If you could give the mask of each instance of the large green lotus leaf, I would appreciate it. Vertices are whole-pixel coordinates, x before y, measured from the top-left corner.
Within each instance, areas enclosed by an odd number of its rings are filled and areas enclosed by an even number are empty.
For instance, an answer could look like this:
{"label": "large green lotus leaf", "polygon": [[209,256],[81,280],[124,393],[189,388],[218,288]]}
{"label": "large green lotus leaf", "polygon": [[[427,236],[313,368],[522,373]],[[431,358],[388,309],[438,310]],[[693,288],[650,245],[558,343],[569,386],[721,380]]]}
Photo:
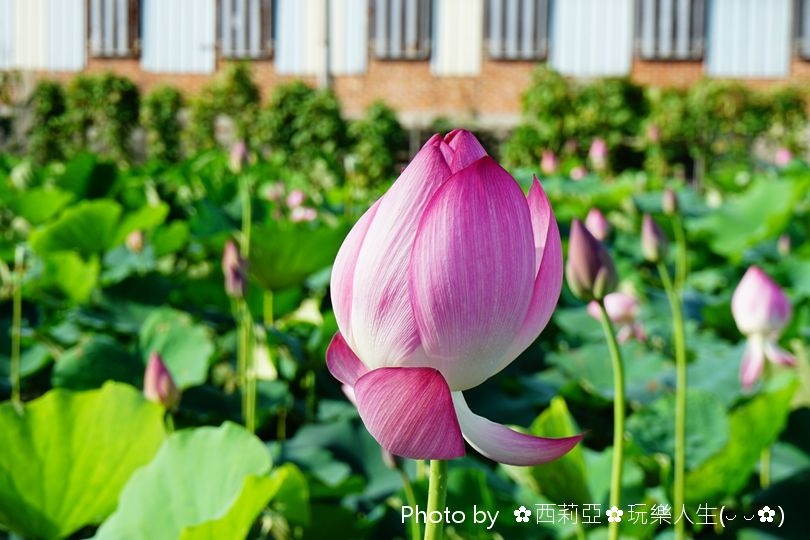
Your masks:
{"label": "large green lotus leaf", "polygon": [[62,174],[55,179],[58,186],[73,193],[80,199],[89,199],[106,196],[116,181],[118,171],[114,164],[105,162],[100,162],[94,154],[82,153],[76,156],[67,163]]}
{"label": "large green lotus leaf", "polygon": [[703,217],[688,221],[687,226],[692,234],[707,236],[711,247],[715,252],[734,260],[740,260],[745,250],[768,238],[774,237],[785,229],[793,215],[798,200],[810,187],[810,179],[794,180],[763,178],[755,182],[745,193],[730,201],[715,211]]}
{"label": "large green lotus leaf", "polygon": [[67,192],[54,187],[36,187],[14,195],[9,202],[9,207],[14,214],[23,218],[33,225],[39,225],[45,223],[71,202],[73,195]]}
{"label": "large green lotus leaf", "polygon": [[209,361],[215,350],[208,331],[204,326],[193,323],[191,317],[184,313],[173,309],[159,309],[151,314],[144,322],[140,332],[140,346],[144,364],[153,352],[158,352],[171,373],[176,385],[181,389],[204,383],[207,377]]}
{"label": "large green lotus leaf", "polygon": [[[503,466],[510,476],[534,491],[559,504],[584,504],[592,501],[587,484],[587,471],[582,448],[578,445],[563,457],[550,463],[529,467]],[[554,397],[547,409],[540,414],[530,427],[530,432],[535,435],[546,437],[564,437],[576,435],[580,432],[569,412],[564,399],[560,397]]]}
{"label": "large green lotus leaf", "polygon": [[119,204],[111,200],[103,200],[83,201],[67,209],[55,221],[32,233],[31,238],[31,244],[35,251],[42,254],[60,251],[76,251],[85,256],[105,251],[111,245],[115,235],[122,210]]}
{"label": "large green lotus leaf", "polygon": [[53,370],[51,380],[53,386],[80,390],[96,388],[103,385],[105,381],[112,380],[129,383],[139,387],[143,378],[144,366],[140,359],[132,354],[125,348],[113,339],[107,336],[99,334],[67,351],[60,357]]}
{"label": "large green lotus leaf", "polygon": [[335,227],[323,226],[313,229],[307,224],[280,226],[269,224],[255,226],[251,233],[251,242],[249,268],[250,276],[265,289],[276,290],[300,284],[310,275],[319,270],[332,264],[339,248],[348,231],[348,227],[344,224]]}
{"label": "large green lotus leaf", "polygon": [[[691,470],[719,451],[727,443],[729,435],[729,427],[725,409],[721,401],[710,392],[689,388],[686,397],[686,469]],[[666,454],[672,459],[674,455],[674,394],[664,396],[630,416],[627,421],[627,430],[636,446],[648,454],[657,453]]]}
{"label": "large green lotus leaf", "polygon": [[63,538],[86,525],[101,523],[115,508],[119,493],[134,471],[150,461],[157,451],[164,437],[163,409],[145,400],[138,391],[127,385],[109,383],[99,390],[80,392],[56,389],[25,405],[21,413],[9,402],[0,404],[0,431],[3,435],[0,447],[0,525],[27,538]]}
{"label": "large green lotus leaf", "polygon": [[733,410],[730,416],[730,429],[727,444],[710,458],[687,474],[685,491],[687,500],[696,504],[707,501],[721,500],[725,496],[733,496],[746,486],[763,449],[771,445],[776,440],[785,424],[790,408],[790,403],[797,386],[797,380],[791,377],[772,382],[767,389]]}
{"label": "large green lotus leaf", "polygon": [[84,260],[79,254],[73,251],[47,253],[42,260],[42,269],[40,274],[31,284],[45,291],[65,298],[76,304],[86,302],[95,288],[97,283],[100,270],[98,258],[92,257],[88,260]]}
{"label": "large green lotus leaf", "polygon": [[167,204],[161,202],[155,205],[144,206],[141,208],[124,216],[115,234],[112,245],[116,245],[123,243],[129,233],[137,230],[146,231],[151,230],[163,224],[169,212],[169,208]]}
{"label": "large green lotus leaf", "polygon": [[240,426],[227,422],[218,428],[206,427],[179,431],[168,438],[152,462],[134,474],[122,492],[117,510],[101,527],[96,536],[98,540],[126,538],[130,540],[168,538],[212,538],[211,534],[227,530],[232,532],[217,538],[243,538],[257,514],[280,488],[284,475],[266,476],[272,467],[269,453],[260,440]]}

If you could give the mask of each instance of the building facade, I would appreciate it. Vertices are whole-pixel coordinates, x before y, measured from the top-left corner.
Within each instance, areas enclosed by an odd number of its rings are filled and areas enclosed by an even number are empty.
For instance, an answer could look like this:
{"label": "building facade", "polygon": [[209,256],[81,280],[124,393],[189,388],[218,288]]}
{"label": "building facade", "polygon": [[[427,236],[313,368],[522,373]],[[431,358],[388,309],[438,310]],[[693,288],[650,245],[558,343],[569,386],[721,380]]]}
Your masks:
{"label": "building facade", "polygon": [[520,113],[520,98],[537,63],[545,63],[572,77],[630,76],[643,84],[686,86],[705,76],[743,79],[753,84],[810,83],[810,0],[0,0],[0,70],[17,70],[37,76],[68,78],[76,73],[111,70],[134,79],[142,88],[169,83],[191,92],[198,90],[227,62],[250,59],[258,81],[265,93],[281,82],[296,78],[334,87],[349,115],[357,115],[373,100],[382,98],[399,110],[407,124],[423,125],[439,114],[491,125],[512,125]]}

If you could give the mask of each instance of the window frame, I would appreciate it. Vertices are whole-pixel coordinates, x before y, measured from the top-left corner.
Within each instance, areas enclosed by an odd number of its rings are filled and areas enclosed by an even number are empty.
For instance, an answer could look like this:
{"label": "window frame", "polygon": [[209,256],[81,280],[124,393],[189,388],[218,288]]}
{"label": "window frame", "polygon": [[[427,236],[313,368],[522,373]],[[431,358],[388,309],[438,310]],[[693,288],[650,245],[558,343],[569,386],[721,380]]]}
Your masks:
{"label": "window frame", "polygon": [[[276,32],[274,27],[276,16],[277,3],[273,0],[257,0],[259,11],[259,52],[255,54],[247,50],[240,50],[234,46],[231,51],[225,50],[223,35],[225,20],[225,13],[226,1],[232,6],[232,17],[235,13],[238,0],[218,0],[216,4],[216,36],[217,52],[220,59],[231,61],[250,60],[265,60],[273,58],[275,49]],[[250,19],[250,5],[254,0],[247,0],[243,0],[245,7],[245,23]],[[249,32],[245,32],[245,39],[250,40]],[[232,31],[231,41],[236,37]]]}
{"label": "window frame", "polygon": [[[433,42],[432,35],[435,17],[433,0],[370,0],[369,5],[370,10],[369,27],[370,44],[372,49],[371,55],[374,59],[380,61],[421,61],[428,60],[432,57]],[[388,11],[391,5],[400,5],[402,12],[399,34],[400,49],[396,50],[391,46],[394,40],[392,36],[393,20]],[[415,22],[413,23],[417,48],[409,48],[406,43],[408,39],[408,7],[415,4]],[[385,20],[382,25],[378,19],[381,4],[385,5]],[[384,30],[384,46],[380,44],[380,29]]]}
{"label": "window frame", "polygon": [[[671,49],[668,54],[660,52],[661,31],[661,16],[660,7],[663,0],[636,0],[635,56],[643,61],[666,62],[699,62],[705,59],[707,37],[709,0],[689,0],[689,27],[687,51],[685,55],[679,55],[677,51],[677,41],[678,13],[679,3],[683,0],[670,0],[672,5],[671,22]],[[653,22],[652,36],[653,52],[649,54],[646,50],[644,33],[645,29],[645,5],[651,1],[655,7],[655,16]]]}
{"label": "window frame", "polygon": [[[507,12],[508,8],[507,0],[486,0],[484,20],[484,38],[486,57],[491,60],[500,62],[521,61],[546,61],[549,57],[551,45],[551,30],[552,0],[528,0],[534,4],[535,15],[532,27],[534,35],[532,41],[534,51],[526,52],[523,46],[525,42],[524,33],[525,28],[522,23],[522,8],[526,0],[518,0],[516,28],[516,52],[511,54],[507,43],[509,22]],[[500,3],[501,15],[500,53],[493,53],[493,11],[496,3]],[[539,34],[539,28],[542,24],[540,16],[545,23],[544,33]]]}
{"label": "window frame", "polygon": [[[87,55],[88,59],[124,59],[139,58],[141,53],[141,2],[137,0],[125,0],[127,7],[126,19],[127,37],[126,51],[120,51],[115,43],[118,29],[117,12],[118,0],[86,0],[86,23]],[[113,5],[116,9],[112,16],[114,34],[112,40],[113,44],[112,49],[106,49],[104,43],[105,33],[106,6]],[[95,3],[103,11],[98,15],[101,33],[99,40],[101,44],[100,49],[95,49],[94,20]]]}

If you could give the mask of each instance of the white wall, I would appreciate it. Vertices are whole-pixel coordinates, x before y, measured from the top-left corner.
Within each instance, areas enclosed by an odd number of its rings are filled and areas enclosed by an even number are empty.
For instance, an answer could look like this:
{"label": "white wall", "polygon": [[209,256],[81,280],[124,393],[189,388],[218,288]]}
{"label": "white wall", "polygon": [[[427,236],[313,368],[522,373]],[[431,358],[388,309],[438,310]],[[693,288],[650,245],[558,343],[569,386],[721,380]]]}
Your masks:
{"label": "white wall", "polygon": [[483,53],[483,23],[484,5],[483,0],[434,0],[433,39],[433,47],[430,64],[432,73],[439,76],[474,76],[480,73]]}
{"label": "white wall", "polygon": [[143,0],[143,19],[142,68],[147,71],[173,73],[214,73],[216,63],[215,0]]}

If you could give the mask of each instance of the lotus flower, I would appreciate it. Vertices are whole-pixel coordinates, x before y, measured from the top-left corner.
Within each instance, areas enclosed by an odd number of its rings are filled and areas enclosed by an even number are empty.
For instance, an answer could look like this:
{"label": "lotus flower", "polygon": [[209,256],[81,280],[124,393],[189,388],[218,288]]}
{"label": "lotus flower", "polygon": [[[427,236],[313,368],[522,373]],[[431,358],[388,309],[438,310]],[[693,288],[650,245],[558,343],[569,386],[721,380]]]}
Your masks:
{"label": "lotus flower", "polygon": [[732,314],[739,330],[748,338],[741,366],[741,381],[744,389],[750,389],[762,372],[766,358],[776,364],[794,366],[796,361],[792,355],[777,345],[778,339],[791,316],[791,307],[789,301],[782,290],[766,273],[756,266],[752,266],[747,271],[733,293],[731,304]]}
{"label": "lotus flower", "polygon": [[789,149],[782,147],[777,150],[775,154],[775,164],[779,167],[784,167],[788,165],[792,161],[793,157],[792,153]]}
{"label": "lotus flower", "polygon": [[603,241],[608,237],[611,227],[604,215],[598,208],[592,208],[588,213],[585,220],[585,226],[592,235],[598,240]]}
{"label": "lotus flower", "polygon": [[612,258],[602,243],[597,240],[582,224],[579,220],[573,219],[569,237],[569,254],[565,271],[569,287],[574,295],[583,300],[601,300],[608,294],[614,291],[618,282],[617,272]]}
{"label": "lotus flower", "polygon": [[541,166],[541,170],[544,175],[548,176],[553,175],[557,171],[558,165],[558,161],[556,156],[554,152],[550,150],[544,150],[542,153]]}
{"label": "lotus flower", "polygon": [[546,195],[535,177],[527,199],[514,179],[489,156],[470,132],[457,129],[443,138],[434,134],[388,191],[360,218],[340,248],[332,272],[331,295],[339,330],[327,350],[327,364],[331,373],[350,390],[365,426],[385,450],[402,457],[421,459],[449,459],[465,455],[464,441],[493,461],[518,465],[538,464],[560,457],[574,447],[581,437],[546,439],[522,434],[472,413],[462,393],[482,383],[512,362],[539,334],[549,320],[561,291],[562,257],[558,227]]}
{"label": "lotus flower", "polygon": [[655,263],[662,261],[666,256],[668,248],[668,241],[666,235],[654,219],[648,214],[644,214],[642,222],[641,239],[641,248],[644,258],[648,261]]}
{"label": "lotus flower", "polygon": [[300,207],[293,208],[290,214],[290,220],[293,222],[306,222],[313,221],[317,218],[318,214],[317,210],[313,208],[304,206],[298,206]]}
{"label": "lotus flower", "polygon": [[679,209],[678,197],[676,192],[672,188],[666,187],[662,195],[662,209],[665,215],[671,216],[676,214]]}
{"label": "lotus flower", "polygon": [[[639,306],[638,300],[633,295],[623,292],[615,292],[605,296],[603,300],[608,317],[612,322],[618,326],[616,337],[619,343],[624,343],[632,337],[634,337],[639,341],[645,341],[646,337],[645,331],[641,323],[637,321]],[[599,305],[596,301],[591,301],[587,309],[589,314],[597,320],[601,320],[601,312]]]}
{"label": "lotus flower", "polygon": [[176,386],[170,373],[160,357],[157,353],[152,353],[149,360],[145,371],[144,380],[144,396],[149,400],[160,404],[169,410],[173,410],[178,405],[180,398],[180,393]]}
{"label": "lotus flower", "polygon": [[246,283],[247,265],[233,241],[228,240],[223,251],[222,264],[222,268],[226,293],[233,298],[242,298],[245,293]]}
{"label": "lotus flower", "polygon": [[294,209],[302,206],[306,198],[306,196],[302,190],[296,189],[290,192],[287,196],[286,201],[287,205],[290,209]]}
{"label": "lotus flower", "polygon": [[587,171],[584,166],[575,166],[570,172],[570,178],[575,181],[579,181],[583,179],[587,175]]}
{"label": "lotus flower", "polygon": [[129,250],[136,253],[140,253],[144,249],[145,240],[143,232],[140,230],[136,230],[131,232],[127,235],[125,240],[125,244]]}
{"label": "lotus flower", "polygon": [[229,167],[234,174],[240,174],[248,162],[248,150],[245,141],[240,140],[232,145],[229,157]]}
{"label": "lotus flower", "polygon": [[608,150],[606,141],[601,138],[595,138],[593,141],[589,150],[589,157],[592,165],[595,170],[600,171],[605,169],[607,165],[607,160]]}

